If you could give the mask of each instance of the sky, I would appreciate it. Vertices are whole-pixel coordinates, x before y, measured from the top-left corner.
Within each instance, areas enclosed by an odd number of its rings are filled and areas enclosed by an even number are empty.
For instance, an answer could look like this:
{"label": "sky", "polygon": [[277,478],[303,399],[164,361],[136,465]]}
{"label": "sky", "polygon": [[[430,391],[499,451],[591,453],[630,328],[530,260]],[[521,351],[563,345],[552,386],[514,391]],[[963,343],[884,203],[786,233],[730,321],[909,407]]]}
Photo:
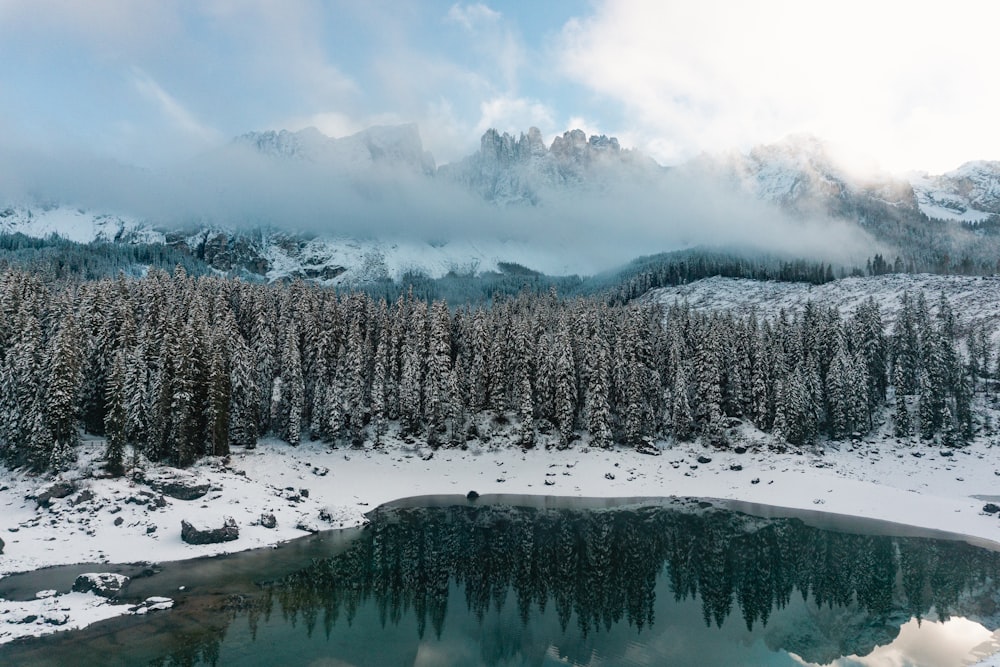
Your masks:
{"label": "sky", "polygon": [[0,150],[85,154],[140,167],[158,167],[189,159],[248,131],[315,126],[330,136],[343,136],[375,124],[418,123],[425,146],[441,165],[475,151],[482,132],[491,127],[516,133],[537,125],[547,140],[571,127],[614,136],[669,166],[705,152],[742,150],[798,133],[814,134],[856,158],[897,173],[913,169],[941,173],[971,159],[1000,159],[1000,133],[992,129],[1000,113],[1000,87],[996,86],[995,26],[1000,25],[1000,2],[957,0],[948,3],[842,0],[838,2],[619,0],[467,3],[448,0],[331,1],[287,0],[0,0]]}

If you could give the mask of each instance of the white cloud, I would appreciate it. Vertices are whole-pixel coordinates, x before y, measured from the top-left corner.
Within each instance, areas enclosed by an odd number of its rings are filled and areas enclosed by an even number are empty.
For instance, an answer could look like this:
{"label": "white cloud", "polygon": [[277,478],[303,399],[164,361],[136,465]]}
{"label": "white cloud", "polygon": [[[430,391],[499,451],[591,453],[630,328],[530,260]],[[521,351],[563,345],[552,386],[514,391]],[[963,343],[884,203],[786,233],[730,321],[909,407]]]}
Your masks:
{"label": "white cloud", "polygon": [[479,135],[491,128],[516,134],[532,126],[538,127],[544,132],[552,132],[556,125],[552,109],[538,101],[522,98],[499,96],[482,102],[480,106],[481,116],[475,130]]}
{"label": "white cloud", "polygon": [[324,134],[330,137],[341,137],[351,135],[365,129],[366,125],[347,115],[336,111],[329,111],[316,113],[311,115],[292,118],[278,124],[273,130],[286,129],[290,131],[297,131],[309,127],[314,127]]}
{"label": "white cloud", "polygon": [[775,0],[747,3],[707,0],[699,3],[654,1],[624,3],[604,0],[589,18],[572,20],[564,27],[558,47],[558,66],[566,76],[621,107],[640,138],[660,161],[676,162],[704,150],[720,150],[774,140],[793,132],[809,132],[877,157],[887,168],[947,169],[976,156],[1000,155],[1000,134],[991,129],[1000,111],[1000,89],[986,83],[995,79],[994,28],[1000,18],[1000,4],[970,0],[942,6],[927,3],[846,1],[831,5]]}
{"label": "white cloud", "polygon": [[192,138],[202,142],[209,143],[220,140],[221,136],[216,130],[202,123],[186,108],[177,100],[166,91],[150,76],[138,68],[133,68],[133,82],[138,92],[154,103],[175,128]]}
{"label": "white cloud", "polygon": [[462,5],[457,3],[452,5],[446,15],[446,20],[462,25],[466,29],[472,31],[484,24],[489,24],[497,22],[501,17],[500,13],[481,3]]}

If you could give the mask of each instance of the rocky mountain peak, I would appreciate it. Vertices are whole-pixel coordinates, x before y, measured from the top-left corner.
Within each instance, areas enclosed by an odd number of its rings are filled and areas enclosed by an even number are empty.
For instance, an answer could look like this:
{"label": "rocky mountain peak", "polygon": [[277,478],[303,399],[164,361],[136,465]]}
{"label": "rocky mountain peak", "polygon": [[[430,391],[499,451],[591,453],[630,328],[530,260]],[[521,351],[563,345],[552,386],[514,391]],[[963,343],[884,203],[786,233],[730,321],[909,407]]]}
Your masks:
{"label": "rocky mountain peak", "polygon": [[395,126],[374,126],[352,135],[340,138],[331,138],[314,127],[309,127],[293,132],[289,130],[252,132],[236,137],[234,144],[248,148],[264,156],[301,160],[344,171],[348,171],[376,164],[402,165],[427,174],[433,174],[436,168],[433,156],[424,150],[417,125],[412,123]]}

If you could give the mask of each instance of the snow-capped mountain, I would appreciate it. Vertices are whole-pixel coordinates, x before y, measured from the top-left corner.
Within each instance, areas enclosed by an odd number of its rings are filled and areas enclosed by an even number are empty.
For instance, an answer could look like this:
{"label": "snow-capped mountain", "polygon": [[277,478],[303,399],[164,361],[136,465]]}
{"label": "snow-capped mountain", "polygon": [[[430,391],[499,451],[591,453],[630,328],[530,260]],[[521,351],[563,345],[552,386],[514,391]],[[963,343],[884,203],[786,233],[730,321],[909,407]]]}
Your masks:
{"label": "snow-capped mountain", "polygon": [[37,206],[13,205],[0,208],[0,233],[8,234],[21,233],[32,238],[46,238],[53,235],[78,243],[105,242],[150,243],[164,243],[165,235],[154,230],[144,221],[131,216],[92,211],[66,206]]}
{"label": "snow-capped mountain", "polygon": [[[489,129],[481,138],[479,150],[462,160],[438,167],[423,146],[416,124],[374,127],[344,138],[330,138],[314,128],[247,133],[191,164],[187,171],[173,176],[175,182],[200,185],[185,213],[167,219],[123,214],[65,202],[60,205],[0,202],[0,232],[42,237],[54,234],[79,242],[164,243],[191,253],[220,271],[246,272],[272,280],[296,276],[331,284],[399,277],[412,270],[431,276],[495,270],[505,261],[549,273],[580,273],[567,252],[511,240],[505,229],[485,227],[475,231],[476,240],[457,240],[447,233],[421,234],[421,215],[433,227],[439,214],[452,212],[455,197],[470,211],[461,222],[463,231],[488,218],[490,209],[512,212],[550,209],[559,216],[558,202],[589,194],[614,203],[641,191],[644,207],[656,206],[658,193],[678,190],[658,187],[675,173],[712,186],[680,193],[696,199],[727,191],[778,206],[793,217],[836,218],[859,224],[876,240],[897,249],[917,266],[933,267],[945,256],[944,266],[968,256],[979,271],[994,247],[975,238],[938,240],[927,218],[980,223],[1000,214],[1000,162],[972,162],[944,175],[914,174],[905,179],[874,170],[849,169],[822,141],[802,134],[740,153],[705,156],[668,170],[637,150],[624,149],[616,138],[571,130],[547,143],[537,127],[517,136]],[[221,197],[243,203],[226,220],[215,220],[210,209]],[[395,233],[387,234],[377,222],[388,216],[397,221]],[[412,212],[416,233],[406,227]],[[649,253],[672,249],[650,246]],[[226,169],[238,174],[227,181]],[[370,212],[379,205],[381,218]]]}
{"label": "snow-capped mountain", "polygon": [[585,187],[598,189],[626,178],[655,178],[662,169],[650,158],[634,150],[622,149],[617,138],[593,135],[588,138],[582,130],[576,129],[555,137],[550,146],[546,147],[539,129],[533,127],[518,137],[491,129],[482,136],[479,151],[458,162],[442,166],[438,171],[438,176],[461,184],[487,201],[500,205],[519,204],[537,205],[543,201],[545,192]]}
{"label": "snow-capped mountain", "polygon": [[777,143],[755,146],[746,153],[732,152],[715,156],[704,155],[681,167],[700,176],[718,179],[732,188],[760,200],[777,204],[789,211],[806,214],[839,213],[844,203],[856,198],[876,200],[898,208],[917,210],[912,187],[905,181],[876,170],[851,170],[838,161],[824,142],[810,135],[793,135]]}
{"label": "snow-capped mountain", "polygon": [[350,172],[380,164],[403,166],[428,175],[433,175],[436,168],[433,156],[424,150],[418,128],[414,123],[395,126],[375,126],[344,138],[330,138],[312,126],[296,132],[282,131],[251,132],[236,138],[233,143],[237,146],[249,148],[263,156],[292,159],[313,163],[319,168]]}
{"label": "snow-capped mountain", "polygon": [[1000,215],[1000,161],[975,161],[965,163],[957,169],[942,175],[934,176],[924,173],[912,173],[909,178],[921,210],[930,218],[976,223],[984,221],[994,215]]}

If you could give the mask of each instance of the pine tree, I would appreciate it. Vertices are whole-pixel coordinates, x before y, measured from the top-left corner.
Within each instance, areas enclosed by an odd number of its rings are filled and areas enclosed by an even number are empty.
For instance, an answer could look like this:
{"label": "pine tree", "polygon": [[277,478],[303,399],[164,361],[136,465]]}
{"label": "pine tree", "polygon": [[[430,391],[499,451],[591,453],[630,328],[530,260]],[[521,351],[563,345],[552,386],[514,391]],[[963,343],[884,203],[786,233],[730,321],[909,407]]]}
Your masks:
{"label": "pine tree", "polygon": [[587,424],[591,442],[595,447],[608,448],[613,444],[609,398],[609,388],[608,353],[606,341],[598,337],[593,344],[596,349],[588,379],[587,400]]}
{"label": "pine tree", "polygon": [[108,381],[107,392],[108,405],[105,414],[105,422],[104,429],[106,440],[105,460],[108,473],[116,477],[124,474],[124,465],[125,449],[127,442],[127,398],[125,394],[127,383],[126,349],[121,347],[116,351]]}
{"label": "pine tree", "polygon": [[48,380],[45,392],[45,420],[50,433],[53,448],[49,465],[58,470],[63,468],[75,458],[74,450],[79,440],[77,429],[77,409],[79,393],[82,383],[82,357],[79,350],[79,337],[75,318],[67,306],[62,311],[62,321],[56,333],[49,353],[47,373]]}
{"label": "pine tree", "polygon": [[904,376],[902,367],[898,364],[894,368],[893,382],[895,398],[895,411],[894,434],[897,437],[909,437],[911,430],[909,411],[904,390]]}
{"label": "pine tree", "polygon": [[519,412],[520,420],[520,425],[519,442],[520,446],[526,449],[533,447],[535,443],[534,414],[534,407],[531,383],[529,375],[525,372],[522,372],[519,386],[521,401]]}
{"label": "pine tree", "polygon": [[688,383],[682,366],[678,365],[675,372],[674,382],[672,391],[671,430],[673,437],[679,441],[686,441],[690,439],[692,434],[692,415],[688,399]]}
{"label": "pine tree", "polygon": [[381,444],[382,438],[386,431],[387,412],[386,399],[388,376],[388,356],[384,341],[380,339],[375,347],[375,361],[371,393],[372,427],[375,445]]}
{"label": "pine tree", "polygon": [[302,427],[301,421],[304,395],[298,327],[293,321],[288,327],[282,348],[280,382],[274,398],[278,403],[278,412],[281,435],[289,444],[296,446],[300,444]]}
{"label": "pine tree", "polygon": [[577,386],[575,374],[575,366],[569,341],[568,333],[562,328],[557,337],[556,345],[558,356],[556,360],[555,392],[556,424],[559,431],[561,445],[565,447],[569,444],[575,425],[577,402]]}

